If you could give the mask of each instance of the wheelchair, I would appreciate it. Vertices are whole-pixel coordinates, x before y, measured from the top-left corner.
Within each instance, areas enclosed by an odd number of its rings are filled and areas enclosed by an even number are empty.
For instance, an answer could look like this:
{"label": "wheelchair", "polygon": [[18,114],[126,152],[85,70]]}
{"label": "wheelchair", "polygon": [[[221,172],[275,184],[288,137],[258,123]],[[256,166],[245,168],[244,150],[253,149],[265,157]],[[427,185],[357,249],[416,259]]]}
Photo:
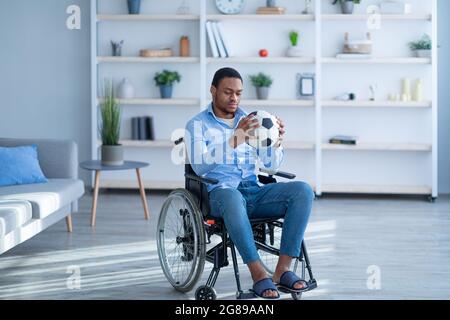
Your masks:
{"label": "wheelchair", "polygon": [[[195,292],[195,300],[217,300],[217,294],[214,287],[221,268],[229,265],[228,248],[230,248],[237,289],[236,299],[251,299],[256,297],[251,290],[244,291],[241,286],[236,249],[228,234],[223,220],[210,215],[209,198],[206,185],[219,183],[216,179],[205,178],[196,175],[190,164],[185,162],[185,188],[176,189],[169,194],[162,207],[157,226],[157,248],[160,263],[166,278],[177,291],[188,292],[192,290],[199,280],[203,272],[205,261],[212,263],[213,268],[205,284],[198,287]],[[255,242],[263,266],[271,276],[274,272],[278,259],[283,223],[282,219],[250,219]],[[300,256],[293,259],[292,271],[296,273],[300,266],[300,277],[306,281],[308,286],[304,292],[317,288],[317,283],[313,276],[305,244],[303,240]],[[263,184],[276,183],[274,176],[290,179],[294,179],[295,175],[284,172],[273,172],[268,170],[260,169],[263,174],[258,175],[259,181]],[[206,249],[213,235],[219,236],[222,241],[210,249]],[[294,300],[300,300],[303,292],[290,294]],[[183,137],[174,142],[179,145],[183,141]],[[308,281],[305,277],[308,272]]]}

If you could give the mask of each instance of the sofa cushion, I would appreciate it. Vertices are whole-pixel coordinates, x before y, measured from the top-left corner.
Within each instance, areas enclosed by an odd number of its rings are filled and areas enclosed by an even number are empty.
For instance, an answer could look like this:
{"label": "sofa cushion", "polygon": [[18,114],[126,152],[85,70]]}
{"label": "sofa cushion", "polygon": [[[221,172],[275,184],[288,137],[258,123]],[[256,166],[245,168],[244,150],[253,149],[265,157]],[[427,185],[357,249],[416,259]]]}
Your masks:
{"label": "sofa cushion", "polygon": [[17,228],[23,225],[27,222],[31,220],[32,216],[32,207],[30,202],[23,200],[0,200],[0,238],[4,237],[7,234]]}
{"label": "sofa cushion", "polygon": [[70,179],[49,179],[47,184],[33,184],[13,186],[3,187],[0,188],[0,199],[13,199],[28,200],[32,206],[32,217],[36,219],[40,219],[44,218],[52,213],[76,200],[82,196],[84,192],[84,186],[82,180]]}
{"label": "sofa cushion", "polygon": [[0,147],[0,186],[5,186],[26,184],[41,183],[48,182],[42,171],[38,160],[37,145],[32,145],[30,146],[8,147]]}

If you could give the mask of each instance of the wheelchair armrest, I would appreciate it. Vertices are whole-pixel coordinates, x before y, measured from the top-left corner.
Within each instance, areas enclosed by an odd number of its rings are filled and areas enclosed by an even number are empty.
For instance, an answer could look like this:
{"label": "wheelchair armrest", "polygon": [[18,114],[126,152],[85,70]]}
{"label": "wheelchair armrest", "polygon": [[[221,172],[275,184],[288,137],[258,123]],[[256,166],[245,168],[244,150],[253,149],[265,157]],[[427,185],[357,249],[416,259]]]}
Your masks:
{"label": "wheelchair armrest", "polygon": [[210,184],[218,184],[219,182],[217,179],[211,178],[200,177],[192,174],[187,174],[189,173],[185,174],[185,178],[197,181],[201,183]]}
{"label": "wheelchair armrest", "polygon": [[296,175],[291,173],[280,171],[271,170],[266,168],[260,168],[259,170],[264,173],[266,173],[270,176],[274,176],[273,175],[288,179],[293,179],[297,176]]}

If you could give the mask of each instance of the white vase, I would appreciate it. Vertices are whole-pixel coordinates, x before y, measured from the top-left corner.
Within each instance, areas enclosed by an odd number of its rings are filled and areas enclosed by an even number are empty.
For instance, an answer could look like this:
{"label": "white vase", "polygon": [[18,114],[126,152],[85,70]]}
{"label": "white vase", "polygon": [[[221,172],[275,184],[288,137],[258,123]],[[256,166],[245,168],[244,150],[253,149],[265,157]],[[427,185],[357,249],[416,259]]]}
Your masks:
{"label": "white vase", "polygon": [[119,87],[118,92],[118,97],[121,99],[130,99],[134,98],[134,88],[128,78],[124,78]]}
{"label": "white vase", "polygon": [[286,56],[291,57],[300,57],[302,54],[300,47],[297,45],[295,46],[291,46],[287,49],[286,54]]}

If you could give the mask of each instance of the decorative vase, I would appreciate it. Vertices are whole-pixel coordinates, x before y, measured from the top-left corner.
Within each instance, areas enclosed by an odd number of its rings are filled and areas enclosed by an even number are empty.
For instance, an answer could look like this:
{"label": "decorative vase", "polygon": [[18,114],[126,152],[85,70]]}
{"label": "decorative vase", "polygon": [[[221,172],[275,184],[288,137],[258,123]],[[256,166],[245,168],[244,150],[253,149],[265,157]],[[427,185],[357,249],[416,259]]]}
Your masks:
{"label": "decorative vase", "polygon": [[300,47],[297,45],[293,46],[291,46],[287,49],[286,54],[286,56],[291,57],[300,57],[302,53],[301,52]]}
{"label": "decorative vase", "polygon": [[173,86],[171,85],[161,85],[159,86],[160,90],[161,98],[164,99],[170,99],[172,96]]}
{"label": "decorative vase", "polygon": [[102,165],[113,166],[118,166],[123,165],[124,162],[123,157],[123,146],[121,145],[102,145],[101,148],[101,161]]}
{"label": "decorative vase", "polygon": [[140,8],[141,0],[127,0],[128,6],[129,15],[130,14],[139,14],[140,12]]}
{"label": "decorative vase", "polygon": [[118,42],[111,41],[112,51],[112,56],[121,56],[122,54],[122,48],[124,41],[122,40]]}
{"label": "decorative vase", "polygon": [[423,50],[415,50],[416,57],[423,58],[431,58],[431,50],[421,49]]}
{"label": "decorative vase", "polygon": [[128,78],[124,78],[120,85],[119,84],[118,93],[118,98],[123,99],[130,99],[134,98],[134,88]]}
{"label": "decorative vase", "polygon": [[276,0],[266,0],[266,6],[269,7],[276,7]]}
{"label": "decorative vase", "polygon": [[190,55],[190,42],[188,37],[186,36],[182,36],[180,39],[180,56],[183,57],[189,57]]}
{"label": "decorative vase", "polygon": [[269,91],[269,87],[256,87],[257,99],[260,100],[266,100],[268,99]]}
{"label": "decorative vase", "polygon": [[354,2],[351,0],[350,1],[346,0],[346,1],[341,2],[341,9],[343,14],[353,14],[354,8]]}

